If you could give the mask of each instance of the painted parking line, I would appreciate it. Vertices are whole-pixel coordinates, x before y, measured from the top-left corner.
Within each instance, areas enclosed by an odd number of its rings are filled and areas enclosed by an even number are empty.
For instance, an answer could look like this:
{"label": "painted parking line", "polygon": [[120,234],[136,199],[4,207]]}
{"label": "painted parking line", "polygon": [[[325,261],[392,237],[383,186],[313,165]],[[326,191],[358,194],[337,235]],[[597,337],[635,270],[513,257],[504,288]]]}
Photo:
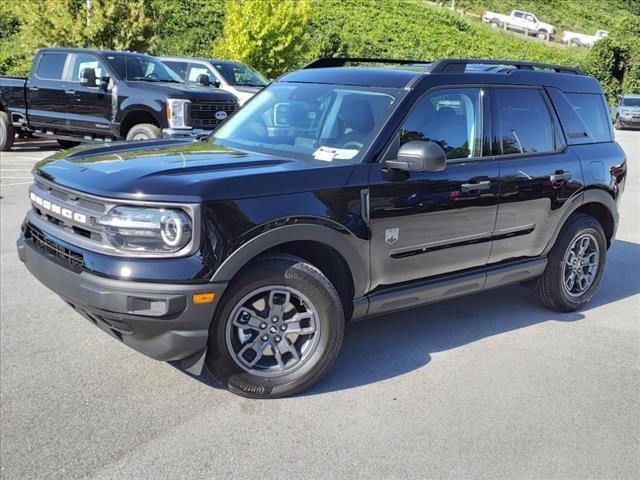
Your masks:
{"label": "painted parking line", "polygon": [[3,187],[15,186],[20,185],[28,185],[32,183],[32,181],[28,181],[26,182],[20,182],[4,184],[0,183],[0,188]]}

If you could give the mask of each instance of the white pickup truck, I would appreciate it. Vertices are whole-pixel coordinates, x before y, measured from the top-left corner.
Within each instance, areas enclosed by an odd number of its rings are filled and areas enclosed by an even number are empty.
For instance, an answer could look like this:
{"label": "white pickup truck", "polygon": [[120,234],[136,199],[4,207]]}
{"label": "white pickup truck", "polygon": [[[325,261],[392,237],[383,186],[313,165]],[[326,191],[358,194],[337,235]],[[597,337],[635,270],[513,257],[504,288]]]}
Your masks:
{"label": "white pickup truck", "polygon": [[565,31],[561,41],[571,46],[579,46],[592,47],[595,42],[599,40],[608,36],[608,32],[604,30],[598,30],[595,35],[591,35],[583,34],[575,32]]}
{"label": "white pickup truck", "polygon": [[554,26],[544,22],[539,21],[537,17],[533,14],[525,11],[517,10],[513,10],[509,16],[490,11],[486,11],[482,18],[483,22],[488,23],[494,28],[503,28],[533,35],[540,39],[549,40],[553,39],[556,35],[556,30]]}

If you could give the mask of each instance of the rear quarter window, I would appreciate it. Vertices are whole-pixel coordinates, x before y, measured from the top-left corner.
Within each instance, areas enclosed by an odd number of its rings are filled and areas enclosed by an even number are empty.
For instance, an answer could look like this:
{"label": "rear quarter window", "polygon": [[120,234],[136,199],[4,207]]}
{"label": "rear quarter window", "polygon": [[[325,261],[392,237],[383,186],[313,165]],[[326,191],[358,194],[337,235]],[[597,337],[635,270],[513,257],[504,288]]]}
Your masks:
{"label": "rear quarter window", "polygon": [[603,96],[595,94],[585,94],[567,93],[566,96],[569,100],[577,114],[583,122],[588,131],[587,131],[593,142],[607,142],[612,140],[609,120]]}

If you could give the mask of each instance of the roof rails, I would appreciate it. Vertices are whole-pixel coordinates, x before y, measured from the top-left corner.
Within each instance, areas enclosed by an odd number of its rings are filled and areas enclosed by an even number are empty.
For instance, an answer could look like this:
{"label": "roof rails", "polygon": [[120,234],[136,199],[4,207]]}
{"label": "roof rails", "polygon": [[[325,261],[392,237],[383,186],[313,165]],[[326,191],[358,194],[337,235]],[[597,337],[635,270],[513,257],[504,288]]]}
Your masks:
{"label": "roof rails", "polygon": [[555,71],[557,73],[565,73],[579,75],[584,75],[584,72],[578,68],[549,64],[534,62],[504,60],[486,59],[456,59],[446,58],[435,61],[430,69],[430,73],[464,73],[467,65],[472,64],[489,65],[512,66],[520,70],[546,69]]}
{"label": "roof rails", "polygon": [[405,65],[410,64],[418,64],[431,63],[429,62],[401,59],[386,59],[359,57],[323,57],[325,58],[320,58],[302,67],[302,69],[309,69],[331,67],[341,67],[348,63],[368,63],[391,64]]}

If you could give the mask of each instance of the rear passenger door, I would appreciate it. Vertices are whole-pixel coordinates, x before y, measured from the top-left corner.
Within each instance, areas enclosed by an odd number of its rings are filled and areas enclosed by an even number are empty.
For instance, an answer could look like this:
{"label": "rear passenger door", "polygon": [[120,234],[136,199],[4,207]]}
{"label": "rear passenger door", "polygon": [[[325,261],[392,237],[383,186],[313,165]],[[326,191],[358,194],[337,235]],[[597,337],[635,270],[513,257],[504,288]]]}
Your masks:
{"label": "rear passenger door", "polygon": [[540,255],[551,238],[555,228],[568,206],[579,199],[577,193],[583,185],[583,178],[579,159],[567,149],[565,140],[554,112],[544,90],[540,88],[506,87],[492,89],[493,132],[492,147],[500,171],[500,186],[498,211],[492,249],[489,263],[524,257],[531,257]]}
{"label": "rear passenger door", "polygon": [[62,52],[48,52],[44,51],[36,60],[27,84],[27,105],[29,122],[33,127],[45,129],[58,130],[66,128],[66,93],[67,85],[63,80],[69,54]]}

